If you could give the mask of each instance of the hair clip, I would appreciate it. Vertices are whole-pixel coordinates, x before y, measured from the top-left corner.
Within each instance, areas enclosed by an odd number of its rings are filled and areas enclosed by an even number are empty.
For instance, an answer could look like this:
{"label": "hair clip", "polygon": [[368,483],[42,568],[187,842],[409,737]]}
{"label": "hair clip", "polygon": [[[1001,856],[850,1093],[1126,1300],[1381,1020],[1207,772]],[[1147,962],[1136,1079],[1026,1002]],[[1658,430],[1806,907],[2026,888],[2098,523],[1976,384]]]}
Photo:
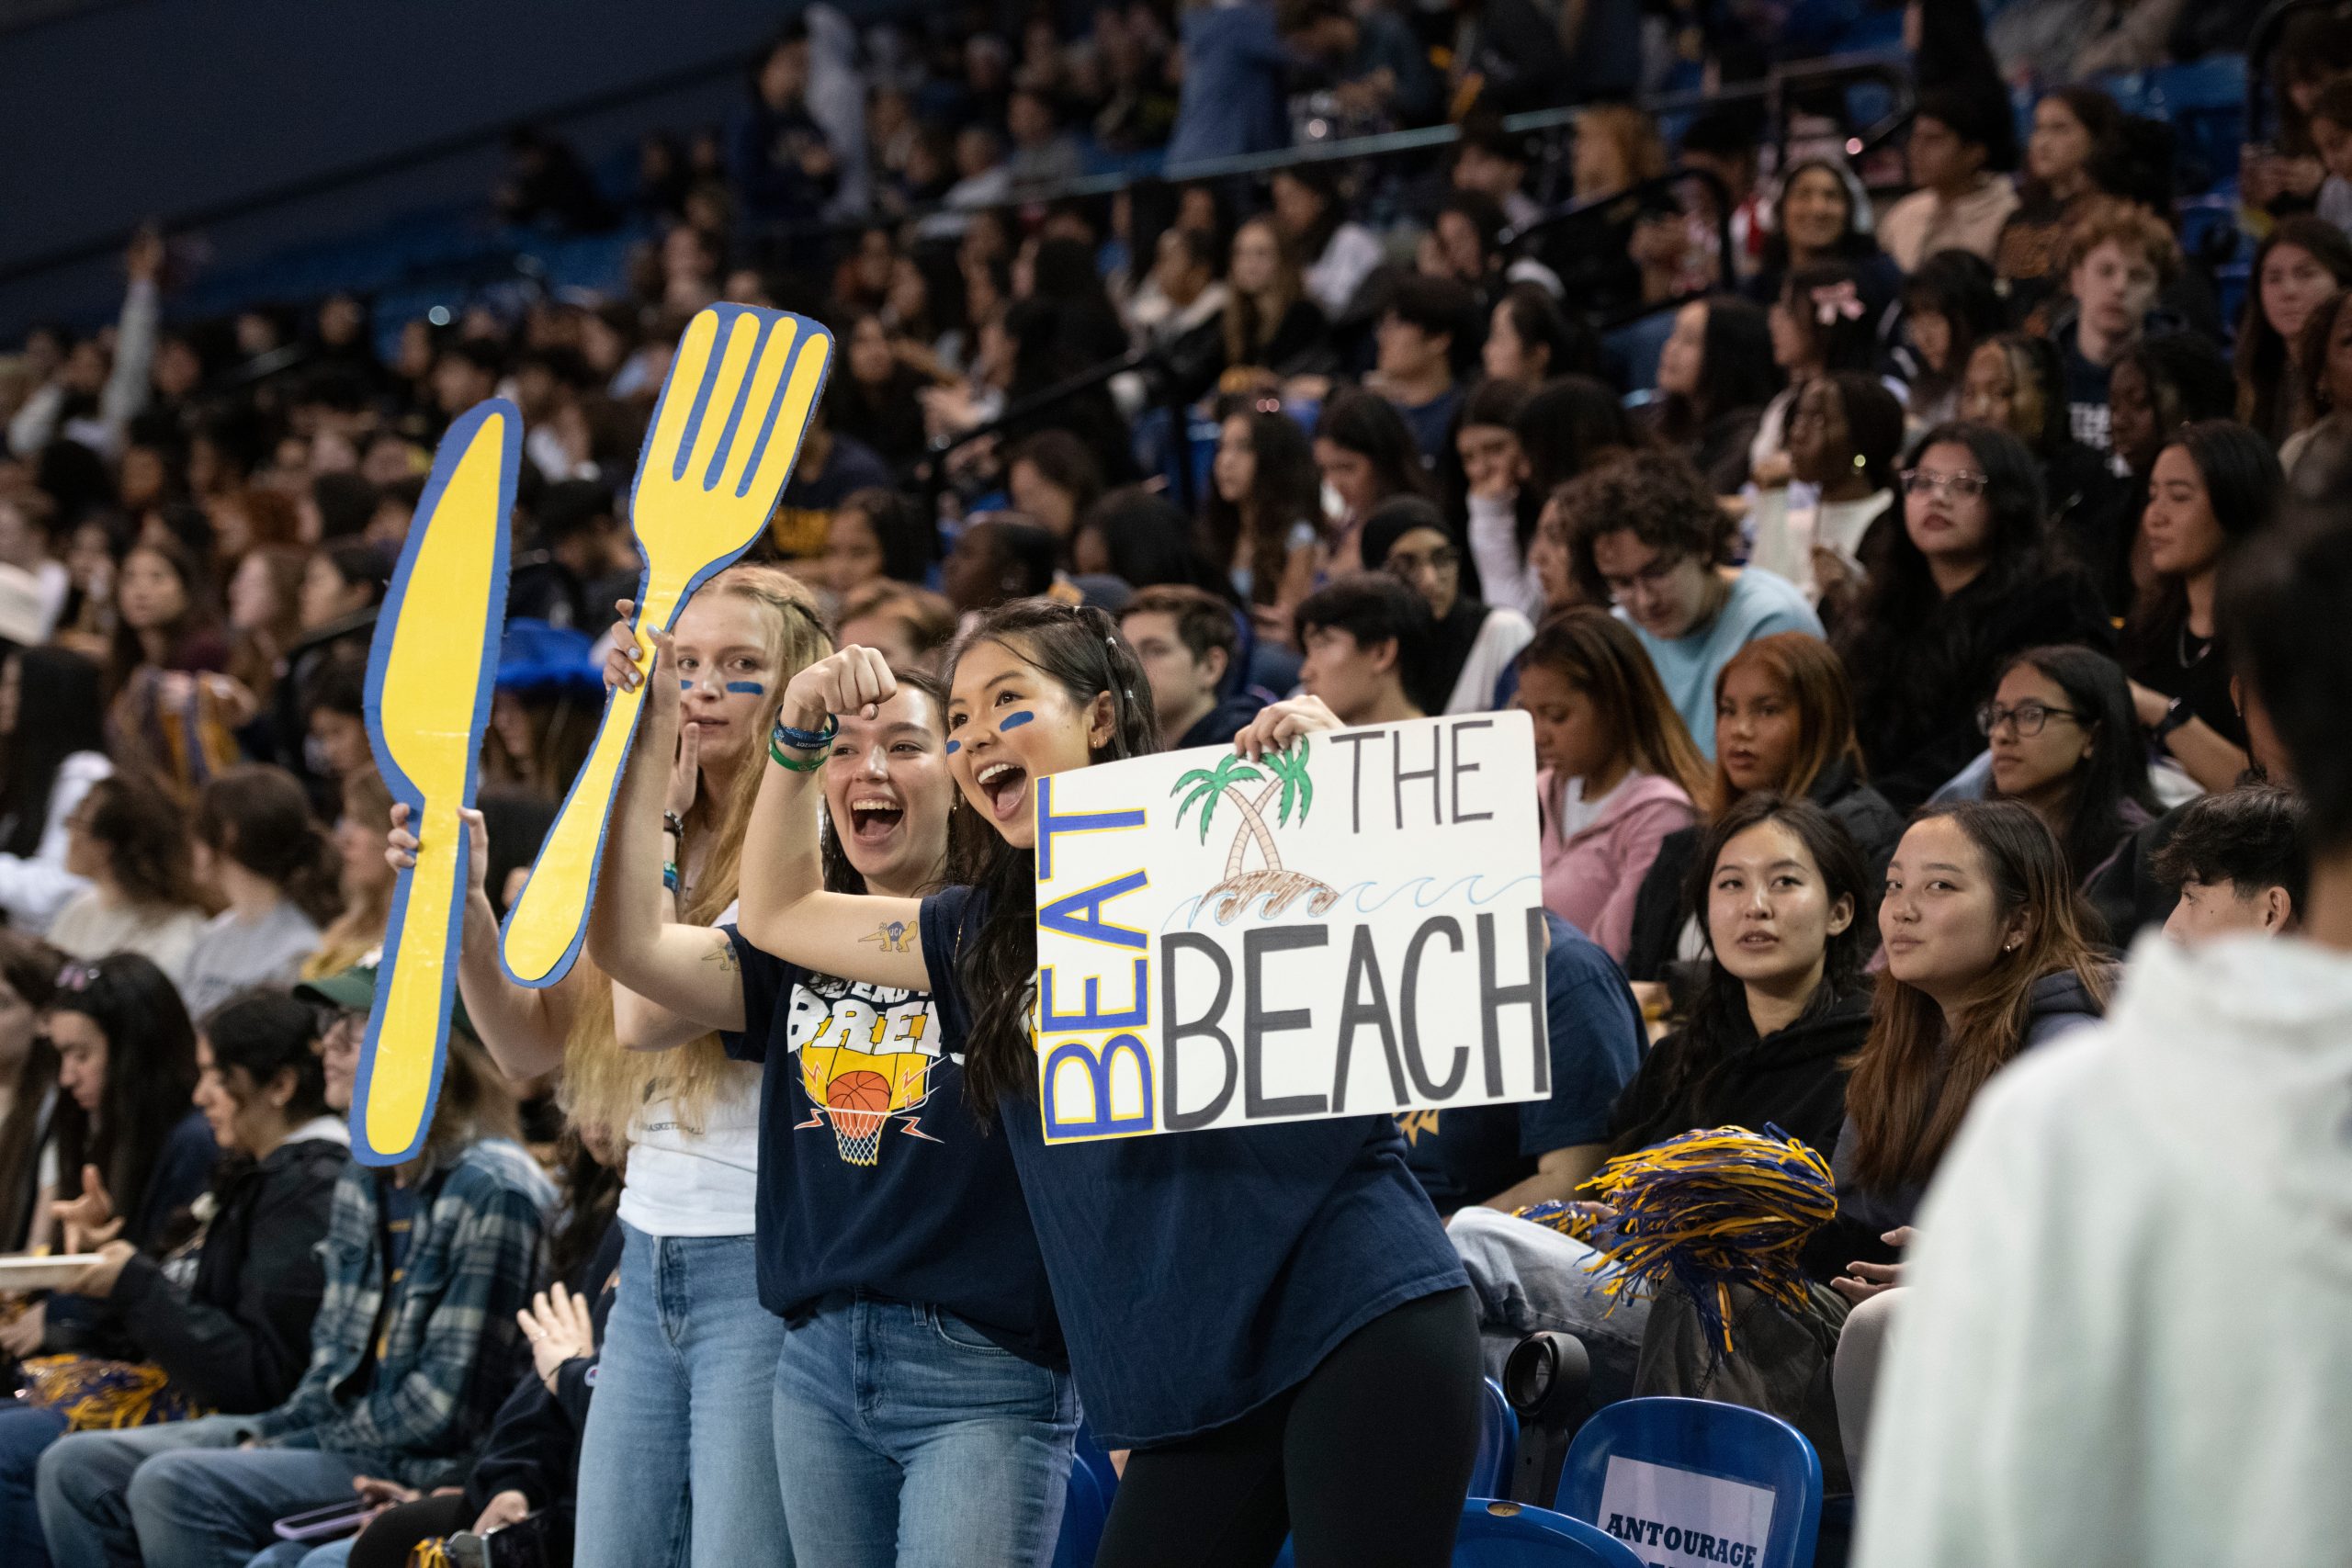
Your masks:
{"label": "hair clip", "polygon": [[1849,321],[1860,320],[1864,313],[1864,307],[1851,280],[1841,280],[1836,283],[1815,287],[1810,290],[1816,321],[1822,326],[1831,325],[1838,317]]}
{"label": "hair clip", "polygon": [[56,982],[61,988],[79,992],[101,977],[101,967],[96,962],[76,962],[67,963],[61,970]]}

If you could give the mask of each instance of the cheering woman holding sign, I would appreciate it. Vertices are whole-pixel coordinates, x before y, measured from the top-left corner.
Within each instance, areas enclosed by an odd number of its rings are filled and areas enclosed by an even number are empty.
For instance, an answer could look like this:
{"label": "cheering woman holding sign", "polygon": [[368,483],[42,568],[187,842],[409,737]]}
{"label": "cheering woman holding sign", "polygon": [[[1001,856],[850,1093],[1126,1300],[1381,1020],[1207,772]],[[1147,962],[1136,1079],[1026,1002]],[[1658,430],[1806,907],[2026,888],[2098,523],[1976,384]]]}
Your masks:
{"label": "cheering woman holding sign", "polygon": [[[1145,671],[1102,611],[1022,601],[991,611],[956,647],[947,716],[947,761],[964,802],[993,832],[967,883],[916,899],[826,892],[820,852],[818,770],[842,717],[870,714],[899,689],[879,653],[854,646],[805,670],[788,684],[745,845],[741,930],[747,942],[793,965],[933,996],[947,1052],[961,1055],[971,1107],[1012,1152],[1091,1422],[1103,1443],[1134,1450],[1097,1562],[1105,1566],[1271,1563],[1289,1532],[1299,1565],[1446,1563],[1476,1447],[1479,1371],[1474,1305],[1451,1246],[1408,1170],[1392,1119],[1378,1115],[1046,1146],[1040,1122],[1031,1030],[1036,832],[1031,789],[1041,776],[1159,750]],[[1311,701],[1271,707],[1236,740],[1244,750],[1272,748],[1335,721]]]}

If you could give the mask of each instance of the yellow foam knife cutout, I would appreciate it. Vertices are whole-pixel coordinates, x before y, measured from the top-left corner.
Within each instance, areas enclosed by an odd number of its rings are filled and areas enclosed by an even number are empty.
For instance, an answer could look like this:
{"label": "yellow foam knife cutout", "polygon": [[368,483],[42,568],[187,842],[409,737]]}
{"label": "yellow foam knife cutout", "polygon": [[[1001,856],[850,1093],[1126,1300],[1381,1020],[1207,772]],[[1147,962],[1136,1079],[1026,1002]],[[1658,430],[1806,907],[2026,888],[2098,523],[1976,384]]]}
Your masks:
{"label": "yellow foam knife cutout", "polygon": [[471,801],[481,732],[488,716],[505,607],[508,523],[521,450],[521,419],[513,403],[492,399],[461,416],[446,435],[379,620],[371,652],[368,696],[368,722],[379,767],[395,798],[408,803],[420,845],[414,866],[398,875],[351,1118],[361,1161],[380,1165],[410,1157],[423,1143],[437,1092],[465,893],[461,874],[469,860],[459,811]]}
{"label": "yellow foam knife cutout", "polygon": [[[632,525],[646,565],[633,631],[650,669],[650,627],[667,629],[693,590],[742,554],[763,531],[787,481],[831,359],[832,337],[819,323],[777,311],[722,303],[696,313],[681,339],[640,459],[631,501]],[[642,683],[635,691],[610,691],[597,736],[503,928],[501,960],[512,978],[527,987],[550,986],[567,973],[580,951],[609,811],[644,695]]]}

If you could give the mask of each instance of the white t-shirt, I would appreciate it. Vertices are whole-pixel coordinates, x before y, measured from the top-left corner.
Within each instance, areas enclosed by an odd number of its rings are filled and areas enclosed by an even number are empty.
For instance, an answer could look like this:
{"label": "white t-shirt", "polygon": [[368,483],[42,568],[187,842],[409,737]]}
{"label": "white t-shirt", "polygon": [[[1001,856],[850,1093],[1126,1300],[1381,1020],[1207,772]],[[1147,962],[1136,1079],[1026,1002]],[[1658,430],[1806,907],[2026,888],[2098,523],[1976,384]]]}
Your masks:
{"label": "white t-shirt", "polygon": [[[628,1160],[617,1215],[624,1223],[649,1235],[707,1237],[749,1235],[754,1233],[760,1107],[763,1071],[758,1065],[729,1062],[707,1109],[692,1128],[682,1121],[676,1102],[665,1094],[648,1100],[631,1122]],[[734,922],[739,906],[731,902],[713,926]]]}

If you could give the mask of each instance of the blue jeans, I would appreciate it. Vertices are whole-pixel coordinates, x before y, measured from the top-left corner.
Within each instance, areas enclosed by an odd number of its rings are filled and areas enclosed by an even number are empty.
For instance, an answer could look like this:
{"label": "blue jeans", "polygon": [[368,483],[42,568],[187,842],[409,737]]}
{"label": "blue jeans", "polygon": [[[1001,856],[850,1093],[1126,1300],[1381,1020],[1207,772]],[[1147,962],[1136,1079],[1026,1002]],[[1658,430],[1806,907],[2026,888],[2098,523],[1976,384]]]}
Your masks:
{"label": "blue jeans", "polygon": [[125,1431],[96,1431],[68,1435],[48,1450],[39,1464],[38,1491],[41,1522],[54,1561],[70,1568],[243,1568],[255,1552],[273,1543],[271,1527],[279,1517],[352,1498],[352,1482],[363,1470],[353,1458],[312,1450],[237,1448],[254,1418],[225,1416]]}
{"label": "blue jeans", "polygon": [[40,1455],[67,1431],[68,1421],[63,1415],[48,1409],[15,1403],[0,1404],[0,1562],[17,1568],[47,1568],[50,1562],[40,1522],[35,1496],[35,1479]]}
{"label": "blue jeans", "polygon": [[305,1542],[277,1542],[253,1557],[244,1568],[345,1568],[357,1538],[356,1534],[322,1546]]}
{"label": "blue jeans", "polygon": [[1614,1299],[1601,1292],[1614,1267],[1587,1270],[1601,1255],[1583,1243],[1544,1226],[1476,1205],[1458,1210],[1448,1223],[1448,1232],[1478,1299],[1483,1357],[1487,1374],[1499,1380],[1510,1351],[1524,1337],[1543,1330],[1573,1333],[1586,1347],[1592,1371],[1592,1397],[1596,1404],[1631,1396],[1650,1303],[1648,1294],[1631,1291]]}
{"label": "blue jeans", "polygon": [[656,1237],[625,1225],[620,1282],[599,1358],[579,1466],[575,1568],[739,1568],[791,1562],[769,1415],[769,1392],[786,1328],[757,1299],[754,1237]]}
{"label": "blue jeans", "polygon": [[789,1332],[775,1370],[774,1440],[795,1553],[800,1561],[837,1568],[941,1568],[980,1562],[1012,1568],[1052,1562],[1080,1412],[1070,1377],[1004,1351],[952,1313],[905,1302],[862,1298],[826,1309]]}

